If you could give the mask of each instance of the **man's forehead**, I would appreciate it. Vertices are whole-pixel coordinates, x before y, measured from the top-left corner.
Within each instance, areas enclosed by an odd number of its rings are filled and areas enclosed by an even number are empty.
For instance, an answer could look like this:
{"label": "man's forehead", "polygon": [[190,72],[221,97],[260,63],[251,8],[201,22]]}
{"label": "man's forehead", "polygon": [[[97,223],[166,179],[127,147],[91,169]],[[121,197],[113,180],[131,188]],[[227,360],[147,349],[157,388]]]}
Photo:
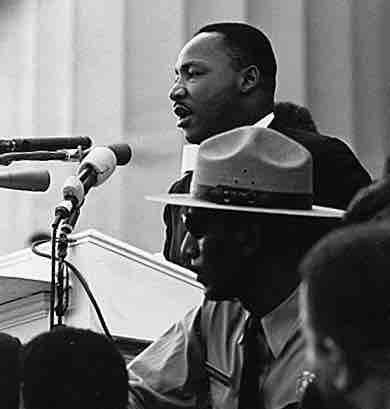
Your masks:
{"label": "man's forehead", "polygon": [[222,56],[229,57],[226,51],[226,47],[224,44],[223,35],[219,33],[200,33],[187,42],[178,55],[177,64],[175,65],[179,66],[186,64],[190,61],[206,61],[213,58]]}

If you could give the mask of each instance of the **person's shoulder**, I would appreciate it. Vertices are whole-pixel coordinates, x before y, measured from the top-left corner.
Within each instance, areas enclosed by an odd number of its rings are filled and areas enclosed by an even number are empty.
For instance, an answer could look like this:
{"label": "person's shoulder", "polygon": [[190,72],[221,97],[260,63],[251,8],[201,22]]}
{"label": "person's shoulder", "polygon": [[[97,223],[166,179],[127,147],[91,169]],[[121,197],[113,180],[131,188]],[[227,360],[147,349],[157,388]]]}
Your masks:
{"label": "person's shoulder", "polygon": [[345,209],[353,197],[359,189],[368,185],[371,183],[371,176],[348,144],[339,137],[326,135],[318,132],[312,132],[300,129],[286,128],[277,130],[302,145],[310,152],[313,158],[314,186],[315,204]]}
{"label": "person's shoulder", "polygon": [[296,128],[285,127],[280,129],[279,128],[279,132],[295,140],[300,143],[304,144],[308,144],[313,147],[315,147],[319,150],[323,150],[325,151],[337,149],[348,152],[353,152],[348,145],[341,137],[324,134],[323,133]]}
{"label": "person's shoulder", "polygon": [[364,180],[362,182],[362,186],[369,184],[371,182],[371,178],[369,174],[363,166],[354,152],[347,142],[342,137],[299,129],[289,128],[278,129],[278,131],[306,147],[311,152],[314,157],[323,161],[327,158],[330,158],[333,162],[335,166],[340,165],[344,167],[348,165],[348,164],[352,166],[351,170],[357,171],[364,176]]}

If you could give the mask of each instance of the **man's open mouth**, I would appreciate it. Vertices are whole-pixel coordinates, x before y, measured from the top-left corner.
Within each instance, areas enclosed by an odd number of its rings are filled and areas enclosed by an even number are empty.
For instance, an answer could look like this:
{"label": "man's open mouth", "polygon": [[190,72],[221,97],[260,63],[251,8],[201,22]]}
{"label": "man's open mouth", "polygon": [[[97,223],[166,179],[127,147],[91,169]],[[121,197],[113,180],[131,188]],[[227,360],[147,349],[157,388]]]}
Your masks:
{"label": "man's open mouth", "polygon": [[177,126],[180,127],[185,127],[189,122],[192,113],[191,109],[184,105],[178,104],[173,107],[173,111],[174,113],[178,118]]}

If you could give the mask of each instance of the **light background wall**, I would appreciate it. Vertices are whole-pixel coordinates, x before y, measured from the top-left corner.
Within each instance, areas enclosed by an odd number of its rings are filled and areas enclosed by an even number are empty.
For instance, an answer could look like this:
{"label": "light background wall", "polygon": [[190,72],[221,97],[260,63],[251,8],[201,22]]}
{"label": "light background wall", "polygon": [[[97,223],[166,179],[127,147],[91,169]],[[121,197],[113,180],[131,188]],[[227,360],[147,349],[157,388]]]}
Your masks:
{"label": "light background wall", "polygon": [[[386,0],[186,0],[24,0],[0,0],[0,138],[39,135],[90,135],[95,144],[130,143],[134,153],[130,165],[118,169],[106,183],[90,192],[83,208],[77,230],[94,228],[145,250],[160,251],[163,235],[160,206],[143,200],[146,194],[163,192],[179,174],[182,139],[175,125],[167,95],[173,76],[173,66],[178,52],[194,30],[206,23],[221,20],[246,21],[263,29],[271,38],[278,56],[279,72],[277,99],[294,101],[308,106],[322,131],[341,136],[355,151],[374,177],[381,174],[385,152],[389,150],[389,75],[390,60],[387,46],[390,30],[387,23],[390,11]],[[28,193],[1,189],[0,255],[26,246],[28,237],[34,232],[50,229],[55,206],[62,199],[61,188],[67,176],[75,173],[78,164],[60,163],[32,163],[25,162],[12,165],[2,171],[33,167],[50,169],[52,180],[50,188],[46,193]]]}

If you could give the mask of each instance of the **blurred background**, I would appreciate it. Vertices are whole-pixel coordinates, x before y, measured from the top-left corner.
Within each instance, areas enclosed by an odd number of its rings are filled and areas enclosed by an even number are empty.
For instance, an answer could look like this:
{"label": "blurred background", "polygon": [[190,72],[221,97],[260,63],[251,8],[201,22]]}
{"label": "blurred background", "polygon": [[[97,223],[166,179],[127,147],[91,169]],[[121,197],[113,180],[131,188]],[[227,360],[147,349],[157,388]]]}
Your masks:
{"label": "blurred background", "polygon": [[[178,52],[194,31],[206,23],[222,20],[245,21],[264,30],[270,37],[277,55],[279,67],[277,100],[287,100],[308,106],[321,131],[339,136],[350,145],[374,177],[381,176],[385,155],[389,150],[390,77],[389,26],[390,5],[386,0],[130,0],[0,0],[0,138],[58,135],[89,135],[96,146],[124,142],[132,146],[133,158],[128,166],[117,168],[113,176],[104,184],[90,192],[82,209],[77,231],[93,228],[147,251],[160,251],[163,235],[160,205],[144,200],[146,194],[165,192],[180,173],[183,142],[180,132],[175,127],[175,120],[167,94],[173,79],[173,68]],[[49,169],[52,180],[49,190],[43,193],[31,193],[0,189],[0,255],[26,247],[29,239],[37,231],[50,231],[55,206],[63,199],[61,189],[66,177],[76,173],[78,163],[41,162],[37,163],[20,162],[0,170],[5,171],[29,167]]]}

